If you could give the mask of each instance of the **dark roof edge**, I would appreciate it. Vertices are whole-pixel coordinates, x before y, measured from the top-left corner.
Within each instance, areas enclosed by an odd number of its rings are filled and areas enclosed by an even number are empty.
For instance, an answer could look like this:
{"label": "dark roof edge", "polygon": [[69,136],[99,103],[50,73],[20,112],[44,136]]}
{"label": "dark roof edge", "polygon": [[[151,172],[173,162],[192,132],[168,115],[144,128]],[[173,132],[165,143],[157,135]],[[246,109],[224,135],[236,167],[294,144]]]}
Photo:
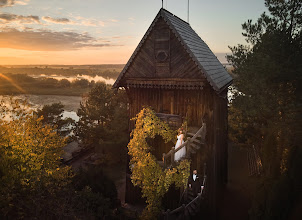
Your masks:
{"label": "dark roof edge", "polygon": [[225,85],[219,90],[218,94],[222,92],[223,91],[233,83],[233,79]]}

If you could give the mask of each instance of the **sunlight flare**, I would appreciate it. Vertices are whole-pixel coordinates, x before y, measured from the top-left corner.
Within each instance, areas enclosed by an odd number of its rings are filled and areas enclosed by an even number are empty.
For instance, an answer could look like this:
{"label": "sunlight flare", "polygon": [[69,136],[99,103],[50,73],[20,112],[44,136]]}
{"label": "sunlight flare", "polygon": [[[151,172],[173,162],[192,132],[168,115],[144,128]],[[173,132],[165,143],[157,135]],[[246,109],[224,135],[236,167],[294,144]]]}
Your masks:
{"label": "sunlight flare", "polygon": [[1,73],[0,74],[0,78],[4,78],[6,80],[17,89],[21,92],[24,93],[26,93],[26,91],[22,88],[10,78]]}

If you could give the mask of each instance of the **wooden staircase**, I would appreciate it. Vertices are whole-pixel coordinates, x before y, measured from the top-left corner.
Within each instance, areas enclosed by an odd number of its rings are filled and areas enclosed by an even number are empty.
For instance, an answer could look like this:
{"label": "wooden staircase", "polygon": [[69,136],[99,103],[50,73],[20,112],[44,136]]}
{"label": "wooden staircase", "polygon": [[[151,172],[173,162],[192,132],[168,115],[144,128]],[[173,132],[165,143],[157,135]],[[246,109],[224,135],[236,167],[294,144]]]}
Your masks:
{"label": "wooden staircase", "polygon": [[[184,203],[172,211],[168,210],[162,213],[161,219],[168,220],[177,219],[175,220],[189,219],[193,219],[200,211],[201,203],[204,197],[203,197],[206,184],[206,164],[204,167],[203,185],[203,189],[195,198],[191,188],[187,188],[181,197],[180,205],[182,203]],[[191,155],[196,153],[202,146],[206,144],[205,140],[206,130],[206,125],[207,124],[203,123],[201,128],[191,127],[188,128],[188,132],[186,133],[187,139],[181,146],[176,149],[173,147],[167,154],[163,154],[163,161],[161,164],[165,170],[167,168],[171,168],[179,163],[174,160],[174,156],[177,151],[185,147],[186,153],[184,157],[179,160],[182,160],[191,158]]]}
{"label": "wooden staircase", "polygon": [[184,197],[182,198],[181,199],[180,203],[182,202],[183,204],[177,208],[171,211],[169,209],[165,212],[162,213],[161,219],[164,220],[187,220],[196,218],[199,213],[200,215],[200,208],[204,198],[204,192],[206,184],[206,176],[205,172],[206,168],[204,169],[203,184],[203,188],[199,194],[195,197],[191,188],[187,188],[183,193]]}
{"label": "wooden staircase", "polygon": [[174,158],[175,158],[175,153],[181,149],[185,147],[186,151],[186,153],[184,157],[179,160],[187,159],[191,159],[191,154],[195,154],[201,147],[202,145],[206,144],[205,141],[206,129],[206,125],[207,124],[203,123],[201,128],[199,128],[189,127],[188,131],[186,135],[187,136],[187,140],[180,146],[176,149],[173,146],[172,148],[167,154],[163,153],[163,163],[162,165],[164,169],[169,168],[170,168],[176,165],[177,163]]}

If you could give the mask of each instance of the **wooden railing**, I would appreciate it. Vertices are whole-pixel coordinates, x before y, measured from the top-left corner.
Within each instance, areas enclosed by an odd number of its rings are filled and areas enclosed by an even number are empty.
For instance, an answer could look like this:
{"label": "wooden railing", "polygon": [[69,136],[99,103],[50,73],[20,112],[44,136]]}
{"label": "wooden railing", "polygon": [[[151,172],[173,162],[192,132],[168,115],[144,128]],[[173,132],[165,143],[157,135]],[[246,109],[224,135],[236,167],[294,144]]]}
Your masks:
{"label": "wooden railing", "polygon": [[184,158],[189,158],[192,146],[191,145],[195,139],[196,140],[200,135],[203,140],[203,142],[205,142],[204,137],[205,139],[206,129],[206,125],[207,124],[203,123],[201,128],[196,132],[192,138],[187,138],[187,140],[176,149],[173,146],[172,148],[167,154],[163,153],[163,165],[165,169],[167,166],[168,158],[170,158],[171,164],[173,166],[175,162],[174,160],[175,154],[178,151],[185,147],[186,151]]}
{"label": "wooden railing", "polygon": [[[200,202],[202,199],[203,194],[201,191],[194,199],[187,204],[183,204],[179,207],[171,211],[169,209],[165,212],[162,213],[163,217],[163,219],[168,220],[172,220],[180,216],[182,216],[181,220],[182,219],[190,219],[190,217],[187,210],[190,208],[188,207],[192,207],[194,203],[196,204],[200,204]],[[197,210],[196,212],[198,212]]]}
{"label": "wooden railing", "polygon": [[256,175],[260,175],[262,171],[262,164],[261,159],[260,157],[258,148],[256,148],[253,144],[253,146],[247,149],[247,157],[248,165],[249,175],[251,176]]}
{"label": "wooden railing", "polygon": [[[163,219],[168,220],[177,219],[175,218],[182,219],[190,219],[189,213],[188,210],[190,206],[192,208],[194,203],[197,204],[199,204],[204,196],[203,195],[205,190],[206,184],[206,177],[207,179],[206,172],[206,165],[205,163],[204,168],[203,185],[203,186],[200,193],[192,200],[187,204],[183,204],[177,208],[171,211],[169,209],[165,212],[162,213],[162,215]],[[197,212],[200,210],[194,210]],[[183,218],[177,218],[181,216]],[[187,189],[184,191],[187,192]],[[195,207],[199,208],[198,206]]]}

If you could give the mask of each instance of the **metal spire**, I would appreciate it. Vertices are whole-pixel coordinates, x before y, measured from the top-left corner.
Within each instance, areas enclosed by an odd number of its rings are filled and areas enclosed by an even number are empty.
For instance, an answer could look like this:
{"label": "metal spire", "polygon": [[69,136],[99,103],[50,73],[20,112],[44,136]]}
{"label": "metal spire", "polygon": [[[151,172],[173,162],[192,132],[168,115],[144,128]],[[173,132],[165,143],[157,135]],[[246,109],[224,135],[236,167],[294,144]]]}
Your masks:
{"label": "metal spire", "polygon": [[187,19],[188,24],[189,22],[189,0],[188,1],[188,8]]}
{"label": "metal spire", "polygon": [[163,0],[162,1],[162,9],[163,7]]}

